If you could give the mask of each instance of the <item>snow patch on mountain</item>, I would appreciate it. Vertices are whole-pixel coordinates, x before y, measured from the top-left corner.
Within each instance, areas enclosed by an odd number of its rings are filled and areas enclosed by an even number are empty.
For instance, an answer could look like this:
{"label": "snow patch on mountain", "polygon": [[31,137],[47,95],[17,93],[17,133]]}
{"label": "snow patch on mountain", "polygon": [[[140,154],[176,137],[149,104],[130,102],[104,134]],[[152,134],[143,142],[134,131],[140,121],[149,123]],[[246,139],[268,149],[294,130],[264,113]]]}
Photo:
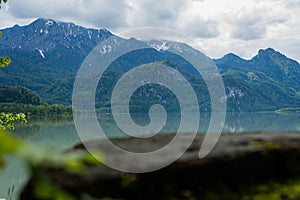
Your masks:
{"label": "snow patch on mountain", "polygon": [[170,48],[167,41],[163,40],[161,41],[157,41],[157,43],[153,43],[151,41],[149,45],[158,51],[166,51]]}
{"label": "snow patch on mountain", "polygon": [[228,96],[228,98],[235,97],[240,97],[244,96],[244,93],[241,91],[242,90],[236,87],[227,87],[228,91],[229,91]]}
{"label": "snow patch on mountain", "polygon": [[88,30],[88,34],[90,41],[92,38],[92,32]]}
{"label": "snow patch on mountain", "polygon": [[104,54],[109,53],[112,51],[112,46],[108,45],[102,45],[101,48],[100,53]]}
{"label": "snow patch on mountain", "polygon": [[44,56],[43,50],[41,50],[37,48],[36,49],[40,54],[43,59],[45,59],[45,54]]}
{"label": "snow patch on mountain", "polygon": [[47,25],[45,26],[53,26],[54,22],[52,20],[48,20],[45,24]]}
{"label": "snow patch on mountain", "polygon": [[220,102],[224,102],[231,98],[240,98],[244,96],[245,95],[240,88],[236,87],[227,87],[227,94],[220,99]]}

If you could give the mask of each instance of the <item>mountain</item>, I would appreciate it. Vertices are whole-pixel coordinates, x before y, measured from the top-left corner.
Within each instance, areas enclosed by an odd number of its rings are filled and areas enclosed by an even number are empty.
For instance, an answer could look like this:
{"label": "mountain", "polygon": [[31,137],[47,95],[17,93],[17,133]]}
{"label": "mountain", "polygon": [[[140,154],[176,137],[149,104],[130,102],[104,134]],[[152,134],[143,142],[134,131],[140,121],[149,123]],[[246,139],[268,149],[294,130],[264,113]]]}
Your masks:
{"label": "mountain", "polygon": [[[84,59],[98,44],[115,35],[104,29],[89,29],[70,23],[59,22],[51,19],[39,19],[26,26],[16,26],[2,30],[3,36],[0,40],[0,55],[11,56],[12,62],[10,66],[0,71],[0,86],[22,86],[30,89],[48,103],[52,104],[56,103],[70,105],[73,86],[77,71]],[[214,60],[222,75],[225,84],[228,102],[228,111],[249,111],[274,110],[286,107],[295,107],[300,105],[300,67],[299,63],[270,48],[258,51],[258,55],[249,60],[245,60],[234,54],[230,53],[219,59]],[[121,76],[134,67],[145,63],[160,62],[180,71],[191,84],[197,94],[203,111],[208,111],[210,104],[209,94],[206,85],[201,76],[193,66],[181,57],[171,52],[172,49],[193,54],[200,58],[205,58],[202,53],[186,44],[172,41],[159,41],[153,40],[145,42],[133,38],[127,39],[116,37],[115,41],[104,48],[105,51],[113,51],[121,42],[129,46],[140,45],[150,47],[142,50],[130,52],[120,57],[112,63],[108,70],[100,81],[101,85],[97,90],[96,103],[97,108],[110,107],[110,98],[113,87]],[[159,90],[155,84],[137,89],[132,98],[131,105],[136,112],[146,111],[152,104],[162,101],[171,105],[169,111],[177,111],[179,104],[170,91],[160,88]],[[144,100],[147,95],[147,102]]]}
{"label": "mountain", "polygon": [[63,84],[65,79],[74,79],[76,73],[80,65],[88,53],[98,44],[105,39],[111,37],[112,33],[104,29],[99,30],[86,28],[78,26],[72,23],[65,23],[47,19],[39,19],[26,26],[21,26],[15,25],[14,27],[1,30],[3,35],[0,41],[0,55],[9,56],[12,60],[11,65],[0,72],[0,86],[14,85],[18,85],[26,87],[32,90],[41,96],[45,100],[50,103],[57,103],[70,104],[70,99],[66,99],[57,101],[52,99],[50,94],[53,89],[57,87],[57,84]]}
{"label": "mountain", "polygon": [[104,29],[100,30],[93,29],[89,29],[79,26],[78,26],[73,23],[67,23],[59,22],[49,19],[38,19],[27,26],[21,26],[15,25],[14,27],[2,30],[3,36],[1,43],[1,48],[23,49],[24,50],[30,51],[38,49],[44,52],[45,56],[58,48],[75,49],[80,49],[84,54],[88,53],[96,45],[104,39],[113,35],[110,32]]}
{"label": "mountain", "polygon": [[243,68],[244,65],[247,61],[232,53],[230,53],[219,59],[215,60],[215,64],[216,63],[218,67],[219,65],[219,70],[222,72],[226,71],[230,69],[233,69],[242,70],[246,68]]}
{"label": "mountain", "polygon": [[287,57],[271,48],[263,50],[259,50],[258,54],[250,60],[245,60],[233,54],[226,55],[221,59],[216,60],[216,63],[219,67],[222,72],[228,72],[228,70],[233,70],[235,69],[241,71],[246,71],[256,73],[264,73],[265,75],[286,86],[294,88],[300,92],[300,78],[299,80],[300,74],[299,63]]}
{"label": "mountain", "polygon": [[[300,67],[299,63],[270,48],[263,50],[259,50],[258,55],[249,60],[245,60],[233,54],[229,54],[220,59],[215,60],[215,62],[222,74],[227,89],[227,93],[237,94],[239,95],[232,95],[238,100],[242,110],[274,110],[286,107],[295,107],[300,105],[299,97],[300,85]],[[233,101],[229,101],[229,107],[233,110],[237,102]]]}

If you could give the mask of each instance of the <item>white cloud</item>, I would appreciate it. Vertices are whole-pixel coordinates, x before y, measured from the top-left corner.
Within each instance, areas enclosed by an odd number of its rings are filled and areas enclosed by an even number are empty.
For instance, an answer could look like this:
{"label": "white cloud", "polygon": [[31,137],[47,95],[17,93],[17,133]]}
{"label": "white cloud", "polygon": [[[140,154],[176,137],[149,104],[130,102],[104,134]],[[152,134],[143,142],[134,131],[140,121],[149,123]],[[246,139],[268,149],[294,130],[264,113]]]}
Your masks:
{"label": "white cloud", "polygon": [[142,27],[159,27],[176,29],[178,17],[181,12],[185,8],[187,0],[165,0],[161,1],[145,0],[140,1],[132,0],[127,0],[127,3],[130,5],[131,9],[128,15],[128,22],[131,28]]}
{"label": "white cloud", "polygon": [[103,28],[107,28],[116,33],[140,27],[147,27],[151,26],[174,29],[198,41],[199,43],[209,56],[216,57],[220,57],[229,52],[233,52],[244,57],[248,58],[252,56],[261,48],[272,47],[281,51],[291,57],[300,60],[299,50],[300,38],[300,0],[201,0],[165,0],[161,1],[149,0],[120,0],[116,1],[106,0],[54,0],[50,1],[42,0],[33,0],[29,2],[22,0],[12,0],[0,10],[0,18],[5,20],[0,20],[0,27],[6,27],[11,26],[16,23],[23,24],[29,23],[35,18],[42,17],[65,21],[73,21],[78,24],[91,27]]}
{"label": "white cloud", "polygon": [[232,16],[232,29],[231,34],[233,38],[237,38],[245,40],[250,40],[262,38],[266,33],[268,27],[286,22],[290,17],[290,13],[284,6],[281,2],[277,1],[260,1],[259,3],[254,5],[251,7],[245,7]]}
{"label": "white cloud", "polygon": [[217,37],[220,33],[220,32],[217,21],[209,20],[204,20],[200,18],[194,18],[196,19],[187,20],[179,25],[180,30],[186,34],[187,34],[192,37],[201,38],[212,38]]}
{"label": "white cloud", "polygon": [[17,18],[53,18],[57,20],[70,20],[74,21],[78,23],[101,27],[112,28],[118,27],[127,26],[127,12],[128,6],[125,1],[120,1],[119,0],[117,4],[115,1],[105,0],[97,1],[99,0],[63,0],[65,1],[57,0],[48,1],[44,0],[33,0],[28,3],[28,1],[20,0],[14,0],[9,2],[9,11],[11,15]]}

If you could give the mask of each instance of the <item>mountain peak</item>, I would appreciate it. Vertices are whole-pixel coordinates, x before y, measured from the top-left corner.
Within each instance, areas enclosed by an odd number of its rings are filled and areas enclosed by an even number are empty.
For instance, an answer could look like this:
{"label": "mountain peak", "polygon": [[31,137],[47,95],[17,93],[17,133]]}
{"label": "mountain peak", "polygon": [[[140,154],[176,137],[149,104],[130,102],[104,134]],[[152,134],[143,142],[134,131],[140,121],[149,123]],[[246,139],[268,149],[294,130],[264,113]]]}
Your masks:
{"label": "mountain peak", "polygon": [[259,50],[258,55],[252,58],[254,59],[251,60],[268,60],[270,59],[279,63],[284,66],[288,64],[291,65],[299,67],[299,63],[297,61],[290,58],[280,52],[275,50],[271,48],[269,48],[262,50],[264,49]]}
{"label": "mountain peak", "polygon": [[4,49],[19,49],[20,51],[33,52],[37,53],[44,58],[48,54],[53,51],[57,51],[62,48],[64,48],[69,51],[74,51],[79,48],[82,55],[86,55],[90,51],[98,44],[102,41],[114,35],[108,31],[104,29],[97,29],[87,28],[70,23],[62,22],[50,19],[38,18],[29,25],[21,26],[16,26],[2,30],[3,34],[3,37],[0,41],[0,46]]}
{"label": "mountain peak", "polygon": [[237,55],[233,53],[229,53],[225,55],[224,55],[222,59],[243,59],[241,58]]}
{"label": "mountain peak", "polygon": [[266,48],[268,49],[263,49],[259,50],[258,55],[253,58],[254,59],[265,59],[269,58],[283,60],[288,59],[285,55],[277,51],[272,48]]}
{"label": "mountain peak", "polygon": [[258,55],[265,54],[269,54],[280,53],[276,51],[272,48],[266,48],[268,49],[263,49],[259,50]]}
{"label": "mountain peak", "polygon": [[43,22],[52,21],[56,21],[49,18],[37,18],[37,19],[32,22],[32,23],[39,22]]}
{"label": "mountain peak", "polygon": [[[232,68],[233,66],[236,67],[243,67],[243,63],[247,62],[247,60],[245,60],[233,53],[228,53],[221,58],[217,59],[214,60],[216,64],[222,72],[223,71],[226,69]],[[222,69],[220,69],[220,66],[222,66]]]}
{"label": "mountain peak", "polygon": [[270,52],[276,52],[273,48],[269,47],[270,48],[265,49],[265,51]]}
{"label": "mountain peak", "polygon": [[39,26],[43,26],[50,27],[54,25],[58,25],[63,27],[66,28],[71,29],[69,28],[78,29],[97,30],[101,31],[101,32],[110,34],[112,33],[108,30],[107,29],[87,28],[80,25],[75,24],[74,22],[70,22],[54,20],[49,18],[38,18],[30,24],[28,26],[35,24],[37,24]]}
{"label": "mountain peak", "polygon": [[37,19],[30,24],[30,25],[34,25],[35,24],[39,26],[44,26],[42,25],[51,26],[54,24],[58,24],[55,20],[43,18],[39,18]]}
{"label": "mountain peak", "polygon": [[216,60],[222,61],[229,62],[235,62],[233,63],[238,62],[245,61],[244,59],[233,53],[229,53],[225,55],[221,58]]}

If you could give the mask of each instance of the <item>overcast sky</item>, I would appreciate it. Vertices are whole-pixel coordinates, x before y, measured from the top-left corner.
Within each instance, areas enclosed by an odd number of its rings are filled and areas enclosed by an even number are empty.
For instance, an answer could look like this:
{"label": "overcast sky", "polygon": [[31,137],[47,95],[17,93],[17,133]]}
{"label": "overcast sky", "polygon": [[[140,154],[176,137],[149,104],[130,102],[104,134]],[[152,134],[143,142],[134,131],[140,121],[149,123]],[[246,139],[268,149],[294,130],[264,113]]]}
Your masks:
{"label": "overcast sky", "polygon": [[37,18],[49,18],[61,21],[73,22],[81,26],[100,28],[106,28],[116,34],[123,31],[141,27],[160,27],[173,29],[182,33],[192,38],[198,42],[206,54],[211,57],[221,57],[225,54],[231,52],[235,53],[245,58],[250,58],[256,54],[259,49],[263,49],[271,47],[279,51],[296,60],[300,61],[300,0],[62,0],[33,0],[29,1],[21,0],[9,0],[9,2],[3,5],[0,11],[0,28],[10,27],[16,24],[25,25]]}

